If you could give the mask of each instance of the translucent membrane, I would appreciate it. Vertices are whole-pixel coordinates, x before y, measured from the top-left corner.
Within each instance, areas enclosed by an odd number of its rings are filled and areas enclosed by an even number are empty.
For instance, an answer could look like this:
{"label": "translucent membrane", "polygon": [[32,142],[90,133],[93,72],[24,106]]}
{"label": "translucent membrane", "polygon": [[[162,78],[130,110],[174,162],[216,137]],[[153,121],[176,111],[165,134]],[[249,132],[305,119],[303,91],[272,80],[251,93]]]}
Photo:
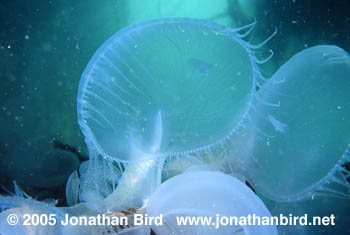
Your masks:
{"label": "translucent membrane", "polygon": [[346,198],[350,198],[349,190],[350,186],[346,177],[350,171],[345,166],[350,159],[349,145],[350,141],[350,62],[349,55],[343,50],[335,46],[316,46],[302,51],[293,57],[284,65],[275,74],[263,87],[258,93],[254,111],[250,114],[255,131],[255,137],[249,153],[251,157],[247,167],[251,180],[255,188],[261,191],[270,198],[279,201],[291,201],[318,196],[332,196]]}
{"label": "translucent membrane", "polygon": [[79,202],[79,187],[80,181],[77,170],[76,172],[75,170],[68,179],[66,186],[66,199],[68,206],[73,206]]}
{"label": "translucent membrane", "polygon": [[272,216],[263,203],[245,184],[233,177],[219,172],[204,170],[204,168],[197,168],[174,177],[168,180],[161,185],[150,198],[146,208],[148,216],[156,216],[163,215],[164,226],[151,226],[152,230],[157,234],[161,235],[170,234],[221,234],[267,234],[272,235],[277,233],[276,226],[247,226],[233,225],[220,226],[217,228],[213,225],[186,226],[177,224],[176,216],[181,216],[212,217],[214,223],[218,214],[223,217],[237,216],[238,220],[241,216],[254,215],[261,217],[266,216]]}
{"label": "translucent membrane", "polygon": [[[165,156],[209,152],[225,142],[232,133],[236,132],[250,107],[252,98],[255,93],[255,89],[262,77],[256,64],[262,62],[255,58],[254,49],[264,45],[252,46],[241,39],[252,30],[255,23],[236,29],[227,28],[207,21],[181,18],[162,19],[131,25],[116,33],[99,48],[90,61],[81,78],[78,95],[78,120],[88,146],[92,148],[105,157],[125,162],[149,156],[153,151],[155,137],[154,128],[157,120],[156,116],[161,112],[162,122],[162,139],[157,154]],[[136,154],[140,152],[149,154]]]}
{"label": "translucent membrane", "polygon": [[[246,127],[243,123],[247,117],[257,88],[263,83],[264,79],[259,70],[257,64],[266,62],[270,57],[261,61],[255,57],[255,52],[269,40],[274,34],[259,45],[251,45],[243,40],[252,30],[256,22],[236,29],[221,26],[207,21],[182,18],[152,20],[128,26],[115,34],[100,47],[91,59],[80,80],[77,102],[78,106],[78,121],[89,149],[91,161],[105,161],[109,164],[115,164],[120,169],[124,169],[117,188],[108,197],[93,193],[83,185],[82,193],[89,192],[85,198],[89,205],[98,205],[97,201],[103,201],[97,209],[108,212],[130,208],[141,207],[143,203],[161,182],[163,162],[171,158],[182,158],[189,155],[199,158],[205,156],[215,160],[222,157],[217,155],[218,150],[224,152],[228,149],[226,145],[230,144],[245,131]],[[97,185],[95,192],[99,191],[98,179],[92,177],[93,185]]]}
{"label": "translucent membrane", "polygon": [[87,206],[92,209],[98,210],[99,207],[103,199],[112,193],[116,188],[118,183],[121,176],[121,172],[112,163],[105,161],[92,161],[90,160],[82,163],[79,169],[80,176],[79,183],[79,190],[74,190],[74,185],[70,185],[73,187],[69,190],[67,186],[67,192],[72,192],[70,197],[79,198],[79,202],[87,202]]}

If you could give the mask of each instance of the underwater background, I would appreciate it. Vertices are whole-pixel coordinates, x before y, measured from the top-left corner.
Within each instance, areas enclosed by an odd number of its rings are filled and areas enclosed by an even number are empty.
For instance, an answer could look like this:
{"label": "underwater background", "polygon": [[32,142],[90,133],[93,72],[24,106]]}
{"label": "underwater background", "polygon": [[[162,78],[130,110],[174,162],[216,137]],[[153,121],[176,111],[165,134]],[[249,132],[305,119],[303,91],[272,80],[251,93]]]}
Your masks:
{"label": "underwater background", "polygon": [[[108,0],[98,1],[94,0],[24,1],[14,0],[10,1],[2,0],[0,4],[0,71],[1,80],[0,93],[0,181],[2,193],[6,194],[6,189],[12,190],[12,181],[15,180],[29,195],[42,199],[59,196],[59,205],[65,205],[65,184],[70,174],[79,167],[80,162],[87,156],[87,149],[77,121],[76,100],[79,81],[82,73],[96,49],[108,38],[124,26],[148,19],[177,16],[210,20],[234,28],[248,24],[256,19],[258,23],[252,33],[251,43],[259,43],[273,33],[277,27],[277,33],[264,47],[274,50],[274,55],[268,64],[262,66],[263,74],[269,78],[277,69],[298,52],[306,48],[322,44],[336,45],[350,52],[350,0],[310,0],[306,1],[296,0],[139,0]],[[315,215],[328,215],[332,213],[340,215],[335,228],[320,228],[317,232],[327,234],[350,234],[350,210],[349,201],[344,199],[327,199],[321,199],[311,207]],[[266,199],[265,203],[269,209],[279,208]],[[327,208],[330,202],[333,208]]]}

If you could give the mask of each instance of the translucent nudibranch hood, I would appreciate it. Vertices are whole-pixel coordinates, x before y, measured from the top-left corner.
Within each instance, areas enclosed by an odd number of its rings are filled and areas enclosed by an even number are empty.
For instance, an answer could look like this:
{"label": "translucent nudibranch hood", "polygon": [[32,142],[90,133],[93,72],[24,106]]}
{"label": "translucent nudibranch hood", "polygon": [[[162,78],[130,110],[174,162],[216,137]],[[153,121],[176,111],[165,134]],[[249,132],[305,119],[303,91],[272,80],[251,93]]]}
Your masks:
{"label": "translucent nudibranch hood", "polygon": [[256,64],[266,62],[260,61],[255,57],[254,50],[265,44],[253,46],[243,40],[253,28],[256,22],[240,28],[234,29],[218,25],[209,21],[181,18],[159,19],[131,25],[117,32],[96,51],[85,70],[80,81],[78,99],[78,120],[88,145],[94,148],[103,156],[125,162],[135,160],[135,149],[147,153],[154,153],[154,140],[158,138],[154,127],[161,112],[162,126],[162,136],[157,155],[176,156],[185,154],[210,152],[229,141],[233,136],[242,132],[241,124],[246,117],[257,87],[264,80]]}

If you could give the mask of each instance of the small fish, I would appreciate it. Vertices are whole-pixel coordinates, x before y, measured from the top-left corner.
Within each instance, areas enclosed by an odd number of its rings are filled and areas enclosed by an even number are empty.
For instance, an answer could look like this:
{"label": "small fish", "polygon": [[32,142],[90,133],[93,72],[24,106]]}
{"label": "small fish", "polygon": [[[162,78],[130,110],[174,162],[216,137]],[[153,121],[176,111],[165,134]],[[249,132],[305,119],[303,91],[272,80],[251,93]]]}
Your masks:
{"label": "small fish", "polygon": [[206,62],[200,59],[194,58],[190,58],[186,60],[188,61],[188,63],[192,65],[199,73],[204,74],[208,74],[208,72],[212,69],[213,65]]}
{"label": "small fish", "polygon": [[272,115],[268,114],[268,118],[272,125],[274,126],[275,130],[281,133],[285,133],[288,128],[288,125],[279,121],[274,117]]}

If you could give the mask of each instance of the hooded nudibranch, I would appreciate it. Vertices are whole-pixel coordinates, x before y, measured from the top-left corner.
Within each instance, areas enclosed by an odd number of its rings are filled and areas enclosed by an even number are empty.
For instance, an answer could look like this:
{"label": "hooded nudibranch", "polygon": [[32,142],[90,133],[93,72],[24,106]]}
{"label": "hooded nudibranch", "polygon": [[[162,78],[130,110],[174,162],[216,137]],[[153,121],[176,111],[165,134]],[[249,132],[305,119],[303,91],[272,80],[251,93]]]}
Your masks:
{"label": "hooded nudibranch", "polygon": [[[88,147],[91,161],[101,155],[104,160],[127,165],[127,181],[120,180],[121,185],[138,185],[138,191],[143,191],[145,187],[144,178],[150,186],[152,181],[160,182],[158,164],[162,167],[164,159],[171,157],[180,157],[190,154],[200,156],[205,155],[214,156],[216,151],[222,149],[234,139],[242,135],[246,127],[244,123],[247,118],[257,89],[265,80],[257,65],[266,62],[269,58],[262,60],[257,59],[256,53],[274,34],[259,45],[251,45],[244,40],[252,30],[256,22],[234,29],[223,26],[204,20],[181,18],[160,19],[138,23],[126,27],[115,34],[100,47],[89,62],[80,80],[77,101],[78,121]],[[129,173],[130,168],[140,168]]]}
{"label": "hooded nudibranch", "polygon": [[253,187],[262,192],[271,199],[278,201],[293,201],[313,198],[317,196],[328,196],[344,198],[350,198],[350,181],[346,178],[350,171],[345,164],[350,161],[350,58],[348,53],[339,47],[324,45],[306,49],[295,55],[274,74],[258,93],[259,99],[265,102],[257,102],[252,115],[252,121],[259,131],[250,150],[251,160],[247,165],[249,177],[254,183]]}
{"label": "hooded nudibranch", "polygon": [[[236,217],[238,221],[246,218],[246,216],[254,214],[262,220],[271,218],[271,214],[261,200],[244,183],[229,175],[219,172],[202,169],[189,169],[184,173],[176,176],[168,180],[161,184],[150,198],[147,204],[146,209],[148,216],[156,216],[163,215],[163,226],[155,225],[150,227],[157,235],[176,234],[198,234],[202,235],[209,234],[211,235],[216,234],[222,235],[227,234],[266,234],[270,235],[277,234],[276,226],[272,225],[252,225],[236,224],[230,218]],[[181,217],[192,216],[211,217],[214,224],[206,225],[190,226],[178,225],[176,216]]]}

